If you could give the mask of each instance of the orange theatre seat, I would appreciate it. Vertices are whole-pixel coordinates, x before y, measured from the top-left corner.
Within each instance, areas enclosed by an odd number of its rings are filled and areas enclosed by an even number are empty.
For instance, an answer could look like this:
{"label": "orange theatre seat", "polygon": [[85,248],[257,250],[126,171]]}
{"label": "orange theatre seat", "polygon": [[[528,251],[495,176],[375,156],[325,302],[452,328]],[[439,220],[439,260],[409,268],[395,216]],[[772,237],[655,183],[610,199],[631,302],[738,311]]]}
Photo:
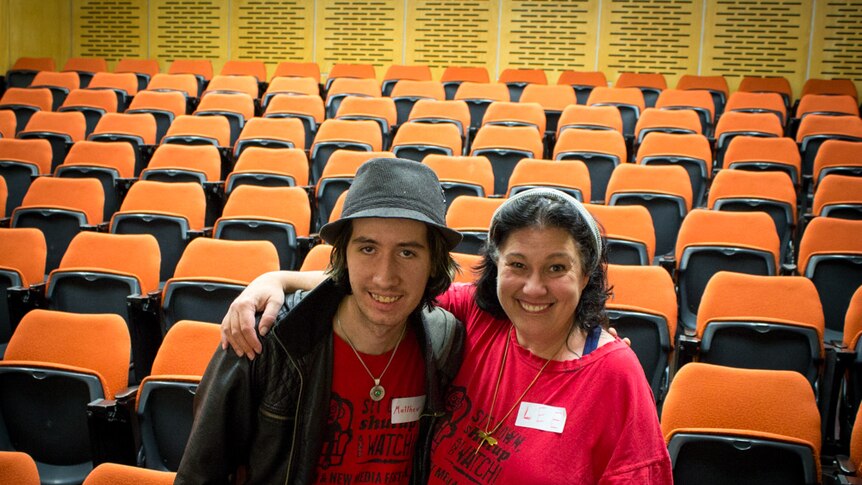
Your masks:
{"label": "orange theatre seat", "polygon": [[409,116],[408,121],[412,122],[437,124],[442,123],[449,123],[453,124],[458,128],[465,146],[469,140],[470,116],[469,107],[465,101],[448,100],[442,101],[424,99],[416,102]]}
{"label": "orange theatre seat", "polygon": [[846,95],[858,100],[858,93],[853,81],[849,79],[822,79],[812,78],[805,81],[800,98],[800,99],[810,94],[827,95]]}
{"label": "orange theatre seat", "polygon": [[99,72],[94,75],[87,89],[94,90],[106,90],[114,93],[117,101],[118,111],[123,111],[127,108],[132,97],[136,96],[138,89],[138,83],[137,76],[133,73],[117,73]]}
{"label": "orange theatre seat", "polygon": [[278,63],[269,86],[271,86],[275,79],[280,77],[291,78],[312,78],[318,85],[321,80],[321,70],[319,64],[315,62],[290,62],[287,61]]}
{"label": "orange theatre seat", "polygon": [[224,94],[239,93],[245,94],[254,99],[258,99],[260,96],[258,90],[258,80],[255,76],[247,75],[216,75],[210,81],[202,96],[203,97],[210,93],[220,93]]}
{"label": "orange theatre seat", "polygon": [[460,86],[463,82],[484,83],[490,83],[489,71],[484,67],[448,66],[444,71],[441,78],[445,91],[445,100],[451,100],[455,99],[455,95]]}
{"label": "orange theatre seat", "polygon": [[328,160],[334,151],[341,149],[360,151],[382,151],[383,142],[381,133],[378,124],[372,121],[364,120],[338,120],[330,119],[323,122],[320,126],[311,149],[310,160],[311,158],[310,182],[315,183],[319,179]]}
{"label": "orange theatre seat", "polygon": [[[301,187],[263,187],[247,185],[239,187],[232,192],[225,205],[222,216],[216,221],[213,231],[214,237],[218,239],[241,241],[268,241],[277,249],[281,270],[291,270],[298,269],[301,253],[301,246],[307,247],[311,220],[311,207],[307,192]],[[305,239],[301,244],[300,239]]]}
{"label": "orange theatre seat", "polygon": [[163,144],[179,144],[194,145],[207,144],[222,148],[231,147],[231,130],[229,121],[225,117],[217,116],[208,116],[204,117],[188,115],[184,115],[175,119],[162,141]]}
{"label": "orange theatre seat", "polygon": [[628,159],[624,137],[620,132],[607,130],[592,130],[576,128],[562,130],[556,144],[553,156],[554,160],[579,160],[585,163],[590,172],[591,184],[591,202],[601,202],[605,200],[607,185],[613,173],[621,164],[625,164]]}
{"label": "orange theatre seat", "polygon": [[70,92],[63,104],[58,110],[59,112],[76,111],[84,114],[86,121],[86,135],[88,136],[92,133],[102,116],[108,113],[116,113],[118,110],[118,103],[116,97],[113,92],[106,90],[77,89]]}
{"label": "orange theatre seat", "polygon": [[62,104],[70,92],[80,87],[80,80],[77,74],[73,72],[55,72],[44,71],[37,73],[30,87],[37,88],[47,88],[51,91],[53,99],[52,110],[56,111]]}
{"label": "orange theatre seat", "polygon": [[636,162],[641,165],[658,166],[678,166],[684,168],[688,174],[692,189],[693,206],[703,206],[707,183],[711,175],[712,159],[712,151],[705,136],[698,134],[680,134],[652,133],[644,139],[638,150]]}
{"label": "orange theatre seat", "polygon": [[317,215],[314,226],[315,232],[330,220],[332,212],[341,193],[345,192],[351,185],[358,169],[363,163],[374,158],[392,158],[396,156],[391,152],[360,152],[348,150],[338,150],[333,153],[316,185],[314,194],[317,205]]}
{"label": "orange theatre seat", "polygon": [[[141,474],[165,472],[177,470],[190,433],[193,421],[193,403],[196,389],[205,370],[215,351],[219,346],[220,332],[217,326],[207,323],[192,321],[180,321],[165,336],[154,359],[151,374],[142,380],[137,393],[137,412],[142,444],[143,465],[150,470],[135,469]],[[173,474],[163,473],[165,484],[173,484]],[[137,477],[127,485],[149,484]],[[117,481],[104,481],[105,485],[118,485]]]}
{"label": "orange theatre seat", "polygon": [[12,212],[11,227],[21,228],[26,227],[37,228],[43,232],[48,246],[48,255],[46,263],[46,271],[51,271],[57,267],[72,238],[88,226],[95,226],[103,221],[104,192],[101,183],[94,179],[73,179],[49,177],[40,177],[33,181],[20,206]]}
{"label": "orange theatre seat", "polygon": [[544,136],[546,131],[546,120],[544,111],[539,103],[524,102],[514,103],[516,102],[494,101],[488,108],[483,119],[482,126],[489,125],[516,126],[526,126],[534,128],[538,131],[540,135]]}
{"label": "orange theatre seat", "polygon": [[511,197],[524,190],[537,187],[544,187],[553,188],[567,193],[582,202],[589,201],[591,193],[591,183],[588,169],[583,162],[576,160],[567,160],[555,161],[526,158],[518,162],[511,175],[508,186],[507,197]]}
{"label": "orange theatre seat", "polygon": [[20,485],[40,485],[41,483],[37,467],[32,457],[26,453],[10,451],[0,451],[0,482],[5,483],[14,483]]}
{"label": "orange theatre seat", "polygon": [[164,144],[157,147],[149,164],[141,173],[141,180],[168,182],[193,182],[203,185],[209,182],[216,182],[220,180],[221,160],[217,149],[211,145],[196,145]]}
{"label": "orange theatre seat", "polygon": [[441,124],[437,125],[424,123],[409,122],[402,125],[395,136],[392,145],[392,151],[398,158],[405,158],[421,162],[426,157],[430,155],[460,156],[462,152],[462,141],[460,133],[454,124]]}
{"label": "orange theatre seat", "polygon": [[485,197],[493,193],[494,183],[493,169],[489,160],[485,157],[475,157],[449,156],[432,154],[423,159],[423,163],[429,166],[435,173],[439,179],[448,208],[456,197],[463,195],[470,195],[480,197]]}
{"label": "orange theatre seat", "polygon": [[198,89],[198,79],[192,74],[166,74],[156,74],[151,80],[146,91],[165,92],[177,92],[182,94],[186,102],[185,113],[190,112],[189,108],[195,105],[198,101],[199,96]]}
{"label": "orange theatre seat", "polygon": [[334,81],[341,78],[352,79],[376,79],[376,72],[374,66],[370,64],[356,64],[336,63],[331,66],[331,69],[327,76],[325,87],[325,92],[328,92]]}
{"label": "orange theatre seat", "polygon": [[532,84],[525,87],[520,99],[524,103],[538,103],[544,110],[546,122],[546,134],[553,134],[557,132],[558,123],[563,112],[567,107],[576,105],[577,100],[575,94],[567,86],[559,85],[548,85]]}
{"label": "orange theatre seat", "polygon": [[128,114],[124,113],[108,113],[101,118],[88,139],[92,141],[103,142],[126,142],[132,145],[136,152],[135,175],[139,174],[145,165],[152,146],[156,144],[157,125],[154,116],[149,113]]}
{"label": "orange theatre seat", "polygon": [[593,89],[587,101],[587,105],[592,106],[614,106],[619,109],[623,122],[623,134],[630,139],[634,137],[634,129],[638,119],[645,108],[645,104],[643,94],[638,88],[602,87],[598,87]]}
{"label": "orange theatre seat", "polygon": [[619,76],[615,84],[616,88],[638,88],[643,94],[645,107],[654,107],[657,99],[663,90],[667,89],[667,84],[663,74],[655,73],[642,73],[623,72]]}
{"label": "orange theatre seat", "polygon": [[720,116],[724,111],[724,107],[729,93],[729,88],[726,79],[722,76],[708,76],[690,75],[686,74],[681,76],[677,83],[676,89],[683,90],[705,90],[709,92],[713,99],[713,104],[715,113]]}
{"label": "orange theatre seat", "polygon": [[452,282],[459,283],[474,283],[478,280],[479,274],[477,269],[482,260],[482,257],[478,255],[452,252],[450,254],[459,267]]}
{"label": "orange theatre seat", "polygon": [[203,59],[190,60],[182,59],[175,59],[169,67],[168,73],[173,74],[193,74],[197,80],[198,85],[197,98],[201,95],[207,84],[213,76],[213,67],[211,61]]}
{"label": "orange theatre seat", "polygon": [[41,111],[51,111],[53,104],[53,99],[50,89],[46,88],[8,88],[3,94],[0,100],[0,110],[9,110],[15,113],[16,119],[16,132],[23,130],[34,113]]}
{"label": "orange theatre seat", "polygon": [[159,73],[160,69],[158,60],[154,59],[121,59],[117,64],[114,70],[117,73],[134,73],[138,82],[138,92],[146,89],[152,77]]}
{"label": "orange theatre seat", "polygon": [[129,143],[119,142],[102,142],[80,141],[72,146],[63,164],[56,168],[55,176],[65,178],[93,178],[99,180],[103,187],[105,195],[104,220],[108,220],[119,207],[122,195],[134,179],[135,151]]}
{"label": "orange theatre seat", "polygon": [[569,105],[564,109],[558,122],[556,137],[559,141],[562,132],[568,129],[575,128],[590,130],[611,130],[616,131],[622,134],[623,130],[622,118],[618,109],[612,106],[595,106]]}
{"label": "orange theatre seat", "polygon": [[736,92],[729,97],[725,108],[726,112],[768,113],[774,114],[779,120],[782,126],[786,126],[788,117],[786,108],[780,95],[776,93],[758,93]]}
{"label": "orange theatre seat", "polygon": [[395,103],[391,98],[383,97],[370,98],[357,96],[347,96],[340,104],[334,118],[345,120],[368,120],[376,122],[380,128],[384,143],[384,148],[388,148],[392,141],[392,136],[397,120],[397,113]]}
{"label": "orange theatre seat", "polygon": [[779,138],[783,136],[784,130],[777,116],[769,113],[752,113],[728,111],[721,117],[716,125],[714,137],[716,141],[715,145],[716,159],[717,165],[721,165],[728,146],[731,140],[738,136],[750,136]]}
{"label": "orange theatre seat", "polygon": [[767,214],[758,212],[730,212],[695,209],[682,222],[676,244],[676,264],[678,271],[677,281],[679,289],[679,320],[688,329],[695,329],[697,315],[704,289],[712,276],[721,271],[730,271],[755,275],[774,276],[778,274],[779,258],[779,241],[773,221]]}
{"label": "orange theatre seat", "polygon": [[176,118],[185,114],[187,102],[186,96],[182,93],[177,91],[164,92],[156,91],[142,91],[135,96],[126,112],[129,114],[144,113],[152,114],[155,119],[157,127],[156,136],[156,143],[160,142],[173,122]]}
{"label": "orange theatre seat", "polygon": [[608,317],[611,325],[632,341],[632,349],[636,354],[651,388],[656,401],[661,401],[667,385],[666,378],[674,344],[677,320],[677,304],[673,281],[667,271],[657,266],[612,265],[608,266],[608,282],[614,289],[612,297],[607,302]]}
{"label": "orange theatre seat", "polygon": [[[220,72],[220,76],[245,77],[247,76],[252,78],[256,81],[257,87],[256,94],[252,94],[252,98],[259,98],[261,93],[266,90],[268,76],[266,66],[263,61],[250,61],[228,60],[223,66]],[[212,83],[216,76],[210,80],[210,87],[212,87]]]}
{"label": "orange theatre seat", "polygon": [[273,98],[280,95],[294,96],[299,95],[316,97],[322,101],[320,97],[320,86],[318,81],[311,77],[276,77],[271,82],[262,97],[261,102],[261,106],[265,109]]}
{"label": "orange theatre seat", "polygon": [[714,132],[714,126],[718,111],[716,109],[714,103],[714,99],[710,92],[698,90],[666,89],[660,94],[656,102],[655,108],[665,111],[692,111],[697,114],[700,124],[702,134],[709,136]]}
{"label": "orange theatre seat", "polygon": [[454,100],[460,100],[467,103],[470,113],[470,129],[473,133],[481,126],[486,111],[491,103],[498,101],[510,101],[510,95],[507,86],[502,83],[484,83],[462,82],[455,94]]}
{"label": "orange theatre seat", "polygon": [[495,211],[505,200],[501,198],[488,198],[469,196],[462,196],[457,198],[450,204],[446,216],[446,226],[462,233],[463,239],[453,251],[468,254],[479,254],[485,246],[492,216]]}
{"label": "orange theatre seat", "polygon": [[812,387],[798,372],[742,369],[693,362],[683,367],[674,378],[663,406],[661,425],[673,465],[673,479],[676,484],[722,485],[726,483],[775,485],[793,483],[815,484],[820,482],[821,421]]}
{"label": "orange theatre seat", "polygon": [[[230,304],[251,281],[261,274],[279,269],[279,261],[276,249],[269,241],[232,241],[200,237],[190,242],[177,265],[174,276],[166,282],[162,292],[162,331],[163,335],[178,321],[192,319],[212,323],[220,323]],[[220,261],[218,266],[213,266],[212,261]]]}
{"label": "orange theatre seat", "polygon": [[390,96],[395,103],[397,115],[397,124],[400,125],[406,122],[409,118],[414,105],[420,100],[427,99],[441,101],[445,100],[445,90],[442,83],[438,81],[425,81],[403,80],[397,83],[392,89]]}
{"label": "orange theatre seat", "polygon": [[[856,354],[847,376],[846,383],[846,399],[852,408],[859,407],[860,399],[862,399],[862,357],[862,345],[859,344],[862,340],[862,286],[860,286],[851,297],[846,313],[843,331],[843,344],[847,349]],[[861,428],[854,423],[852,440],[855,444],[851,443],[851,447],[859,446],[859,433]],[[856,422],[862,423],[859,419],[857,414]],[[860,453],[857,448],[856,453]]]}
{"label": "orange theatre seat", "polygon": [[645,207],[637,205],[610,205],[586,204],[585,207],[602,226],[607,242],[609,264],[624,265],[639,265],[646,266],[651,265],[655,257],[655,231],[649,210]]}
{"label": "orange theatre seat", "polygon": [[128,370],[131,344],[127,327],[121,316],[109,314],[84,315],[36,309],[25,315],[8,345],[4,360],[0,362],[0,392],[4,403],[0,429],[0,441],[12,444],[11,451],[27,452],[34,459],[43,483],[81,483],[93,467],[87,412],[87,403],[112,398],[128,385]]}
{"label": "orange theatre seat", "polygon": [[779,138],[768,138],[749,136],[739,136],[733,138],[728,145],[721,165],[722,169],[758,171],[776,171],[786,173],[796,187],[801,186],[801,158],[795,142],[790,138],[783,137]]}
{"label": "orange theatre seat", "polygon": [[320,124],[324,121],[325,113],[324,101],[318,95],[293,95],[278,95],[272,98],[270,102],[266,105],[265,118],[295,118],[300,120],[303,124],[305,135],[304,147],[311,147],[318,130]]}
{"label": "orange theatre seat", "polygon": [[800,242],[797,268],[799,274],[812,280],[819,293],[826,321],[827,341],[840,340],[846,312],[852,295],[862,284],[862,221],[841,219],[828,217],[817,217],[807,226]]}
{"label": "orange theatre seat", "polygon": [[862,120],[857,116],[833,116],[812,114],[804,118],[801,122],[795,139],[800,146],[800,152],[802,156],[802,175],[811,177],[813,170],[813,165],[821,146],[828,140],[840,140],[856,142],[862,142]]}
{"label": "orange theatre seat", "polygon": [[547,77],[545,73],[542,69],[518,69],[508,68],[501,71],[498,82],[506,84],[509,90],[511,101],[518,102],[521,98],[522,93],[527,86],[532,84],[547,85]]}
{"label": "orange theatre seat", "polygon": [[846,115],[859,116],[859,107],[856,102],[856,99],[849,95],[824,95],[810,94],[803,97],[800,101],[795,114],[795,117],[800,120],[810,114],[841,116]]}
{"label": "orange theatre seat", "polygon": [[797,218],[797,203],[796,192],[791,180],[782,172],[755,172],[740,170],[724,170],[717,174],[712,184],[707,207],[716,210],[738,212],[760,211],[769,214],[775,224],[779,239],[781,251],[781,261],[788,261]]}
{"label": "orange theatre seat", "polygon": [[430,67],[426,65],[392,65],[388,67],[383,79],[382,88],[382,92],[383,96],[390,96],[394,88],[400,80],[423,81],[431,81],[432,77]]}
{"label": "orange theatre seat", "polygon": [[788,80],[783,77],[761,77],[745,76],[740,83],[738,91],[742,92],[765,93],[776,93],[781,96],[787,109],[790,109],[793,99],[793,94],[791,86]]}
{"label": "orange theatre seat", "polygon": [[521,159],[528,158],[541,158],[544,150],[542,136],[539,131],[531,127],[487,125],[478,130],[470,151],[472,156],[484,156],[488,158],[494,170],[495,178],[494,190],[495,194],[503,194],[507,192],[509,179],[514,168]]}
{"label": "orange theatre seat", "polygon": [[297,148],[301,150],[305,149],[306,134],[302,122],[295,118],[254,118],[249,120],[236,142],[234,151],[235,157],[239,157],[243,151],[250,147],[258,146],[265,148]]}
{"label": "orange theatre seat", "polygon": [[72,145],[84,139],[87,129],[87,124],[83,114],[74,112],[62,113],[55,113],[47,111],[41,111],[34,114],[23,130],[17,136],[23,140],[35,138],[47,140],[51,143],[52,160],[51,165],[52,172],[66,157],[66,153]]}
{"label": "orange theatre seat", "polygon": [[170,485],[174,483],[177,474],[173,472],[162,472],[154,470],[149,470],[137,467],[106,462],[98,466],[89,474],[84,482],[84,485]]}
{"label": "orange theatre seat", "polygon": [[332,246],[327,244],[318,244],[311,248],[311,249],[303,261],[300,271],[325,271],[328,267],[330,263],[330,258],[332,250]]}
{"label": "orange theatre seat", "polygon": [[0,110],[0,138],[15,138],[17,125],[17,120],[14,112],[10,110]]}
{"label": "orange theatre seat", "polygon": [[95,73],[108,71],[106,59],[102,58],[86,58],[81,57],[77,58],[69,58],[64,65],[63,72],[73,72],[78,75],[81,88],[86,88]]}
{"label": "orange theatre seat", "polygon": [[254,117],[255,109],[253,98],[246,94],[242,93],[230,93],[212,92],[203,96],[197,108],[194,113],[195,116],[221,116],[228,120],[230,128],[230,142],[229,146],[233,146],[244,127],[247,121]]}
{"label": "orange theatre seat", "polygon": [[341,103],[344,99],[351,96],[368,97],[374,98],[382,96],[380,84],[376,79],[370,78],[363,78],[359,79],[349,78],[341,78],[333,80],[327,91],[327,95],[325,99],[326,113],[326,119],[335,118]]}
{"label": "orange theatre seat", "polygon": [[277,187],[304,186],[308,185],[308,160],[303,150],[292,148],[265,148],[252,146],[242,152],[225,182],[225,191],[228,195],[237,187],[245,184],[262,186]]}
{"label": "orange theatre seat", "polygon": [[680,227],[692,207],[692,196],[690,180],[685,170],[677,166],[649,166],[630,164],[623,164],[615,169],[608,183],[606,197],[607,205],[641,205],[649,210],[655,230],[656,249],[656,256],[672,256]]}
{"label": "orange theatre seat", "polygon": [[862,176],[831,175],[823,180],[815,192],[812,209],[812,214],[816,216],[831,217],[858,220],[862,220]]}
{"label": "orange theatre seat", "polygon": [[816,289],[809,279],[794,276],[772,277],[721,271],[711,278],[705,288],[697,317],[697,335],[700,340],[699,361],[724,366],[754,369],[790,370],[800,373],[814,386],[819,377],[823,360],[824,317]]}
{"label": "orange theatre seat", "polygon": [[55,71],[55,63],[53,59],[48,57],[42,58],[22,57],[18,58],[10,70],[6,72],[6,84],[11,88],[24,88],[30,86],[32,81],[37,74],[42,71]]}
{"label": "orange theatre seat", "polygon": [[668,110],[652,108],[647,108],[642,114],[637,123],[635,129],[635,140],[637,145],[641,144],[646,136],[651,133],[686,134],[694,134],[703,135],[701,124],[696,113],[690,110]]}
{"label": "orange theatre seat", "polygon": [[[0,254],[0,294],[7,295],[8,288],[28,288],[32,285],[40,284],[44,280],[47,248],[44,236],[38,229],[28,228],[15,229],[9,228],[0,228],[0,247],[5,248]],[[21,316],[14,314],[9,305],[10,298],[0,298],[0,361],[5,352],[6,346]]]}
{"label": "orange theatre seat", "polygon": [[586,105],[588,97],[594,88],[599,86],[603,87],[607,87],[608,83],[605,75],[601,72],[594,71],[590,72],[568,70],[562,72],[559,77],[557,84],[571,86],[576,94],[577,104]]}
{"label": "orange theatre seat", "polygon": [[20,205],[33,180],[40,175],[50,174],[52,162],[52,151],[50,142],[40,139],[22,140],[11,138],[13,139],[0,139],[0,177],[5,179],[7,190],[7,195],[4,207],[4,212],[6,216],[10,215],[14,209]]}

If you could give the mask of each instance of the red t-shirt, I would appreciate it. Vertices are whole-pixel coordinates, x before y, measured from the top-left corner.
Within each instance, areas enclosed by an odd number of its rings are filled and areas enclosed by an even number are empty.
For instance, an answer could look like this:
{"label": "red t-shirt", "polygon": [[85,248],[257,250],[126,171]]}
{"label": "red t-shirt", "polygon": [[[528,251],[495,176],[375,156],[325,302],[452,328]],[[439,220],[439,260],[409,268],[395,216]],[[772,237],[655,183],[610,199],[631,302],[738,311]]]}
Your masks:
{"label": "red t-shirt", "polygon": [[[407,484],[412,470],[414,450],[419,428],[419,415],[424,410],[425,387],[425,365],[416,335],[412,330],[408,330],[398,348],[391,365],[381,379],[381,384],[385,389],[385,397],[377,403],[371,399],[369,393],[374,383],[346,341],[335,335],[333,377],[330,410],[321,453],[318,462],[316,484],[352,484],[361,483],[384,484]],[[374,376],[379,376],[389,361],[391,351],[380,355],[359,354]]]}
{"label": "red t-shirt", "polygon": [[520,403],[492,436],[499,441],[493,448],[485,444],[476,452],[479,443],[477,432],[488,427],[488,416],[507,339],[509,348],[490,425],[492,430],[533,380],[546,361],[533,355],[518,344],[510,322],[495,319],[477,307],[473,299],[474,286],[455,285],[439,299],[439,304],[465,323],[467,330],[464,362],[449,391],[447,406],[452,415],[436,431],[431,457],[430,484],[632,484],[672,484],[670,461],[660,429],[653,397],[635,354],[621,340],[605,345],[580,359],[564,362],[551,361]]}

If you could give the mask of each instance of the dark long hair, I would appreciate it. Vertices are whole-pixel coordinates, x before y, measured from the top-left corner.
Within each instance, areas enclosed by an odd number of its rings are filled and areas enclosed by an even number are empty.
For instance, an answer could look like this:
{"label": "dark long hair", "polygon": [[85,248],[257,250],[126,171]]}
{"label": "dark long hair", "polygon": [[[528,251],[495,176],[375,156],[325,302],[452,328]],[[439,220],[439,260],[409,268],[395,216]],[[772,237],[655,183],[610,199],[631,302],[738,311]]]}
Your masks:
{"label": "dark long hair", "polygon": [[[429,309],[433,308],[436,297],[446,291],[451,284],[453,277],[458,266],[447,250],[447,244],[441,233],[426,224],[431,267],[430,275],[424,291],[421,303]],[[343,288],[349,293],[351,292],[347,260],[347,248],[352,235],[352,221],[348,220],[333,242],[333,249],[331,254],[329,274],[335,284]]]}
{"label": "dark long hair", "polygon": [[476,303],[482,309],[501,319],[508,319],[497,297],[497,281],[499,250],[511,233],[517,230],[530,227],[563,229],[573,237],[588,282],[581,294],[572,326],[587,330],[599,325],[607,327],[608,321],[605,309],[605,304],[610,294],[607,279],[607,257],[606,242],[602,237],[601,252],[596,251],[592,226],[571,203],[563,198],[550,197],[545,194],[528,194],[507,202],[494,217],[479,268],[481,273],[476,283]]}

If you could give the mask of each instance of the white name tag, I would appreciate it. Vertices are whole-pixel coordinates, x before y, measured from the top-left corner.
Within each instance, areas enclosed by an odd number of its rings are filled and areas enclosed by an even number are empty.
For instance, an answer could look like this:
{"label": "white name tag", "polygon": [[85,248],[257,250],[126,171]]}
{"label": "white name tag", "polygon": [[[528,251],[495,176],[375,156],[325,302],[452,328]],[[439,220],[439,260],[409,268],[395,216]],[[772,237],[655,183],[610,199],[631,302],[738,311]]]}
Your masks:
{"label": "white name tag", "polygon": [[403,398],[396,398],[392,400],[392,405],[391,420],[392,424],[396,424],[414,422],[419,420],[425,405],[426,395]]}
{"label": "white name tag", "polygon": [[517,415],[516,426],[529,428],[556,433],[562,433],[564,429],[567,416],[566,408],[550,406],[536,403],[522,402]]}

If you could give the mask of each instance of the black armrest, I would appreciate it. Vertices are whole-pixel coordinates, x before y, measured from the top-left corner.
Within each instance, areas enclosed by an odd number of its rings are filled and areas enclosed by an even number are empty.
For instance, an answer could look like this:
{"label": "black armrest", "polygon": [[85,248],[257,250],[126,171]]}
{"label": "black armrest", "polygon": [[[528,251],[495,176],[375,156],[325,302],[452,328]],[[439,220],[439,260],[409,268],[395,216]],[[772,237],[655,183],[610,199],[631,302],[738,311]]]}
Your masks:
{"label": "black armrest", "polygon": [[676,351],[674,353],[674,360],[672,368],[674,373],[675,373],[684,365],[693,361],[699,352],[700,340],[699,338],[693,335],[681,334],[678,339]]}
{"label": "black armrest", "polygon": [[161,294],[157,291],[146,295],[132,295],[127,298],[129,313],[129,323],[132,342],[132,355],[135,381],[139,382],[150,373],[155,356],[162,340],[160,317],[160,302]]}
{"label": "black armrest", "polygon": [[779,273],[782,276],[792,276],[796,275],[797,268],[797,264],[787,263],[783,263],[780,268]]}
{"label": "black armrest", "polygon": [[136,433],[136,425],[135,400],[137,392],[137,387],[125,389],[116,395],[114,399],[104,399],[96,400],[88,404],[87,409],[88,426],[90,434],[93,460],[94,466],[106,462],[119,463],[134,466],[137,461],[137,451],[140,445],[140,440]]}
{"label": "black armrest", "polygon": [[676,281],[676,261],[674,257],[665,255],[660,257],[658,262],[659,266],[666,270],[670,275],[673,280]]}

